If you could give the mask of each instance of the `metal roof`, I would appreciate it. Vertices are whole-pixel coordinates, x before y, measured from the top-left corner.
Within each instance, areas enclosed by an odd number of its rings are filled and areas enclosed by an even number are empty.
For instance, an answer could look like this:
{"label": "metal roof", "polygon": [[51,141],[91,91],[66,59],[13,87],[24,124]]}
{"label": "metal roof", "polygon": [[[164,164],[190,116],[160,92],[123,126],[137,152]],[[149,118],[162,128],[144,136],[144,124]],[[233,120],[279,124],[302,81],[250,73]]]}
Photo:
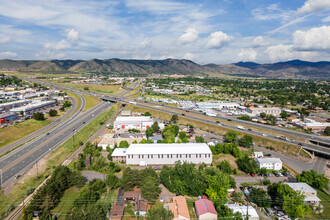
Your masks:
{"label": "metal roof", "polygon": [[256,160],[260,163],[282,163],[281,159],[277,158],[257,158]]}
{"label": "metal roof", "polygon": [[292,189],[296,191],[307,192],[316,193],[316,190],[311,187],[311,186],[306,183],[302,182],[298,182],[300,183],[287,183]]}
{"label": "metal roof", "polygon": [[152,144],[131,144],[126,153],[127,154],[134,154],[138,155],[145,154],[211,154],[211,151],[208,145],[204,143],[179,143],[167,144],[159,143],[156,143]]}

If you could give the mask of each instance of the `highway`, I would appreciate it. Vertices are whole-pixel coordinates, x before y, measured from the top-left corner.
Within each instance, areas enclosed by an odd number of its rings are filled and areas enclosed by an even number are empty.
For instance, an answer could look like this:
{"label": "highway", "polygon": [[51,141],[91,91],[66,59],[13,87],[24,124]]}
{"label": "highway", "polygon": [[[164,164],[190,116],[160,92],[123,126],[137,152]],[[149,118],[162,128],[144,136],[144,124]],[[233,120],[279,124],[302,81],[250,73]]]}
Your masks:
{"label": "highway", "polygon": [[[56,126],[61,122],[68,118],[77,108],[77,104],[74,98],[72,98],[71,101],[72,103],[72,107],[61,117],[52,122],[46,126],[34,132],[23,138],[5,146],[0,148],[0,156],[4,154],[29,141],[33,139],[52,128]],[[85,104],[85,100],[82,96],[78,94],[81,100],[82,105],[79,109],[79,111],[84,108]]]}
{"label": "highway", "polygon": [[69,119],[52,129],[48,133],[41,135],[33,140],[16,149],[10,153],[1,158],[0,159],[0,168],[3,174],[3,185],[7,184],[13,180],[15,175],[22,174],[27,170],[32,167],[35,163],[45,155],[59,146],[72,136],[74,131],[78,131],[111,106],[110,104],[103,102],[83,113],[78,112]]}

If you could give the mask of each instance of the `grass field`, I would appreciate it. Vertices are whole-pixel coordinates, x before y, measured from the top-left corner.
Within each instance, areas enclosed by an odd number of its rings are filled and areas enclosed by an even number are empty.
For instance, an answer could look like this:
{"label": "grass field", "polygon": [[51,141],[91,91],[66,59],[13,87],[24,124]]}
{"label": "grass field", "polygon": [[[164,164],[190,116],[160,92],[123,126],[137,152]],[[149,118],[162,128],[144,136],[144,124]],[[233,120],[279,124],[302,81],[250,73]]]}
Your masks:
{"label": "grass field", "polygon": [[[0,193],[0,219],[10,213],[7,212],[8,207],[15,207],[21,202],[23,197],[26,197],[25,192],[28,187],[36,188],[51,172],[51,168],[59,165],[75,151],[78,146],[74,147],[72,145],[72,137],[63,144],[55,150],[50,153],[47,157],[47,167],[45,168],[39,167],[39,179],[36,179],[35,176],[28,179],[23,182],[15,184],[13,189],[8,196],[6,196]],[[75,134],[75,140],[77,144],[80,141],[85,141],[101,127],[100,121],[101,123],[111,118],[116,112],[119,107],[119,104],[115,104],[110,110],[105,112],[96,118],[84,128]]]}
{"label": "grass field", "polygon": [[82,103],[81,104],[81,100],[79,96],[74,93],[67,91],[66,90],[67,95],[74,98],[76,101],[78,107],[76,111],[75,112],[79,109],[79,105],[80,107]]}
{"label": "grass field", "polygon": [[330,211],[329,207],[330,195],[323,191],[317,190],[317,196],[321,199],[321,203],[323,206],[323,213],[322,213],[318,215],[314,213],[311,214],[305,217],[307,219],[311,218],[314,219],[330,219]]}
{"label": "grass field", "polygon": [[84,109],[83,108],[83,112],[86,111],[91,108],[100,103],[101,101],[98,97],[86,95],[83,95],[83,97],[84,97],[86,101],[86,105]]}
{"label": "grass field", "polygon": [[62,85],[79,89],[83,89],[82,90],[86,87],[88,87],[90,92],[100,92],[109,94],[114,95],[122,91],[124,91],[122,90],[120,85],[107,85],[89,84],[79,84],[65,83],[61,83]]}
{"label": "grass field", "polygon": [[65,219],[68,217],[64,214],[67,214],[73,207],[74,200],[78,198],[79,194],[82,189],[80,189],[80,190],[75,187],[70,187],[72,188],[67,189],[62,197],[60,202],[57,207],[52,210],[52,213],[61,213],[65,215],[60,215],[58,219]]}
{"label": "grass field", "polygon": [[191,219],[197,219],[196,213],[194,207],[194,202],[197,200],[193,199],[190,199],[186,198],[187,206],[188,206],[189,214]]}
{"label": "grass field", "polygon": [[49,120],[39,121],[32,119],[30,119],[23,122],[18,123],[14,125],[3,128],[0,129],[0,147],[2,147],[21,139],[34,132],[49,124],[51,121]]}

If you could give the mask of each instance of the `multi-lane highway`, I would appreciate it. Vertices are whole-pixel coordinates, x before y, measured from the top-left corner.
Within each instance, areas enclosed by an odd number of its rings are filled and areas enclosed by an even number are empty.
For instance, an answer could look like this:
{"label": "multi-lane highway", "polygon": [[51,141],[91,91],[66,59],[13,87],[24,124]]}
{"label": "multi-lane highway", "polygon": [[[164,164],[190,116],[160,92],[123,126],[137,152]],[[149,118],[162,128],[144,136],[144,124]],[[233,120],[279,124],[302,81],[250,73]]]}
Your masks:
{"label": "multi-lane highway", "polygon": [[[78,107],[75,99],[73,98],[71,99],[72,105],[72,107],[61,117],[52,122],[46,126],[38,130],[23,138],[5,146],[0,148],[0,156],[10,151],[27,142],[33,139],[52,128],[56,126],[60,123],[66,119],[71,115],[72,115],[77,108]],[[80,95],[79,95],[82,104],[78,110],[78,111],[82,110],[85,106],[85,99]]]}

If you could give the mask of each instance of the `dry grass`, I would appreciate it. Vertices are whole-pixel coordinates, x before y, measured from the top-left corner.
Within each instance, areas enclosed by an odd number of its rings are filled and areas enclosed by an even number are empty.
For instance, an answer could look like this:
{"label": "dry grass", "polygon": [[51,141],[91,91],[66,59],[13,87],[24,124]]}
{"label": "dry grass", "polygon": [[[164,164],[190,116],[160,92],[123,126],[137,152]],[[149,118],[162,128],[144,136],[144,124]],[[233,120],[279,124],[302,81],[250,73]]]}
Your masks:
{"label": "dry grass", "polygon": [[121,90],[121,85],[107,85],[89,84],[77,84],[67,83],[63,84],[62,82],[62,86],[63,85],[79,89],[83,90],[86,87],[88,87],[90,92],[98,92],[105,93],[109,94],[114,95],[124,90],[122,88]]}
{"label": "dry grass", "polygon": [[86,101],[86,105],[84,109],[82,110],[85,111],[86,111],[91,108],[100,103],[101,101],[98,97],[86,95],[83,95],[83,97],[84,97]]}

